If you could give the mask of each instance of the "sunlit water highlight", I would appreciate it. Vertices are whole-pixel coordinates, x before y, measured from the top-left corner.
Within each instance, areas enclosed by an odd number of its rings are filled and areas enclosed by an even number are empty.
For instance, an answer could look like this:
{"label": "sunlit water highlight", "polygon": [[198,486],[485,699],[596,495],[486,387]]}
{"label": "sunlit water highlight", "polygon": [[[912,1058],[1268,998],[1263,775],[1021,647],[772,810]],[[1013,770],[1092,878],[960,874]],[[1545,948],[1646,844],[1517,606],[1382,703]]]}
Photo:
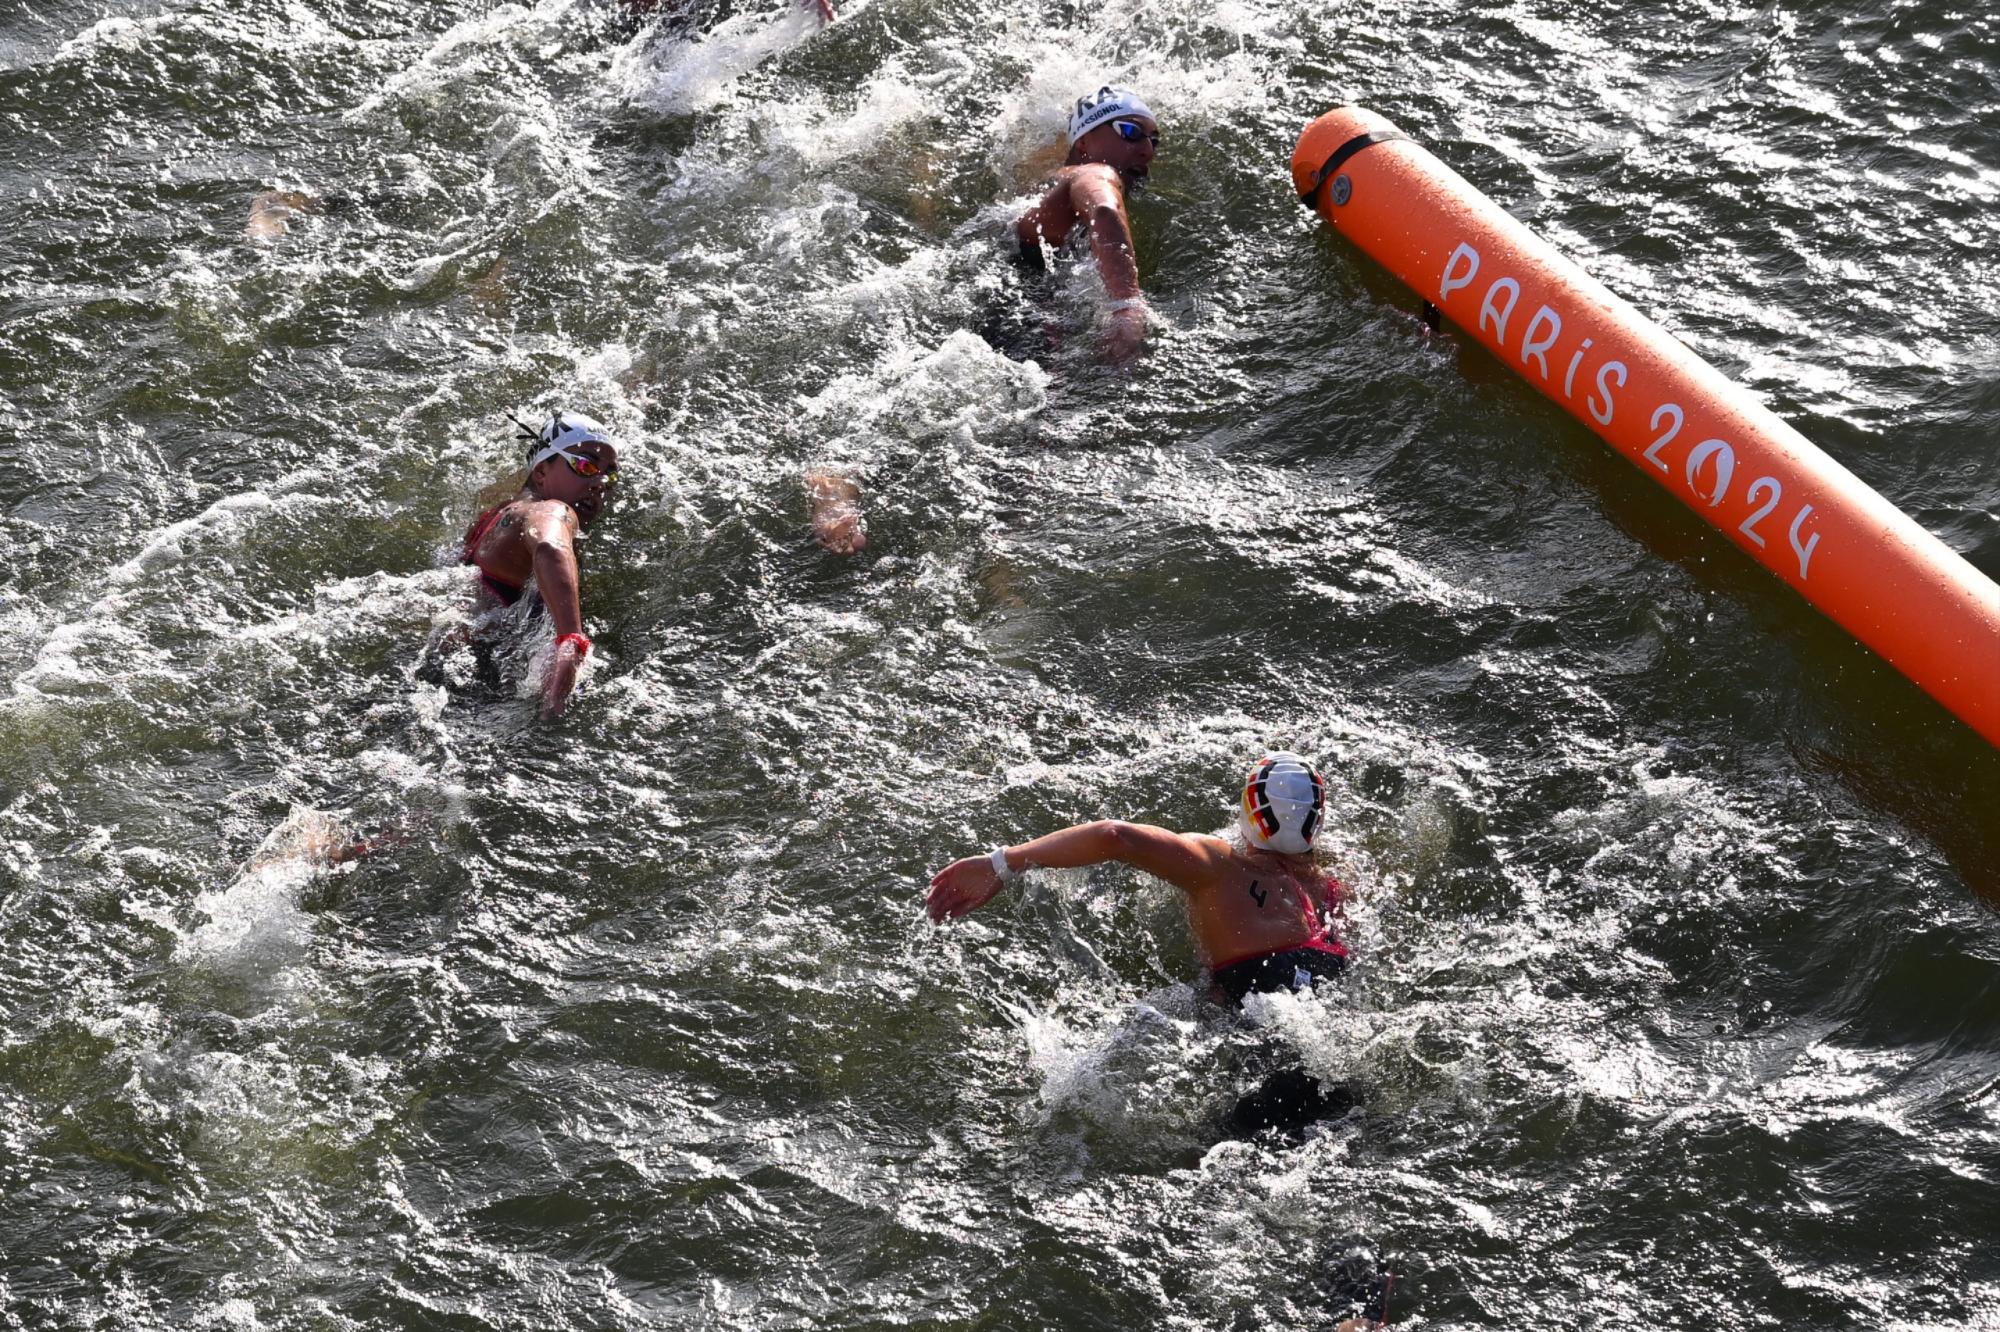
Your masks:
{"label": "sunlit water highlight", "polygon": [[[1417,1327],[1988,1327],[2000,1325],[2000,932],[2000,760],[1466,343],[1424,335],[1401,292],[1291,202],[1283,163],[1304,120],[1345,99],[1382,110],[1991,574],[1998,572],[2000,27],[1981,11],[1917,5],[1863,17],[1795,9],[1151,3],[1120,10],[856,2],[829,31],[777,5],[630,36],[588,4],[15,0],[0,12],[0,893],[0,1323],[25,1328],[1330,1328],[1329,1265],[1363,1235],[1399,1270],[1398,1320]],[[948,933],[919,923],[924,875],[957,854],[1103,814],[1216,829],[1244,759],[1278,743],[1324,760],[1360,966],[1332,993],[1254,1002],[1246,1021],[1205,1004],[1172,892],[1118,872],[1045,875]],[[440,688],[421,665],[477,609],[452,545],[512,453],[505,411],[586,403],[626,439],[627,496],[585,546],[585,610],[602,654],[560,726],[534,720],[541,625],[499,624],[505,688]],[[995,237],[1048,158],[1065,100],[1110,78],[1143,87],[1166,132],[1154,187],[1132,210],[1160,330],[1131,374],[1098,366],[1081,275],[1029,321],[1055,330],[1020,360],[977,336],[1019,293]],[[1278,1051],[1368,1090],[1365,1107],[1295,1146],[1221,1140],[1217,1122]],[[861,480],[870,550],[841,562],[809,543],[801,475],[818,465]],[[261,240],[245,235],[252,197],[277,188],[343,200]]]}

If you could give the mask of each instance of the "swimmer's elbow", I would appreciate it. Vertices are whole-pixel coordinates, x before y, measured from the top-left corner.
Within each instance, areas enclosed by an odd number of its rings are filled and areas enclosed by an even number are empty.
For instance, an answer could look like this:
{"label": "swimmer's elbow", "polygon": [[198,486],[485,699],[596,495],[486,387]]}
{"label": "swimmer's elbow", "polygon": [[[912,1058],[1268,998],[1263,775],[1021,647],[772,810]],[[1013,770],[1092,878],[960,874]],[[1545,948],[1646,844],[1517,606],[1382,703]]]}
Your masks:
{"label": "swimmer's elbow", "polygon": [[566,532],[536,534],[532,539],[532,558],[537,569],[573,565],[575,557],[573,545]]}
{"label": "swimmer's elbow", "polygon": [[1104,820],[1095,825],[1104,841],[1110,858],[1130,863],[1146,844],[1143,831],[1138,825],[1120,820]]}
{"label": "swimmer's elbow", "polygon": [[1067,844],[1067,853],[1083,857],[1076,863],[1089,864],[1126,860],[1132,844],[1129,834],[1132,825],[1116,820],[1099,820],[1073,826],[1063,834]]}

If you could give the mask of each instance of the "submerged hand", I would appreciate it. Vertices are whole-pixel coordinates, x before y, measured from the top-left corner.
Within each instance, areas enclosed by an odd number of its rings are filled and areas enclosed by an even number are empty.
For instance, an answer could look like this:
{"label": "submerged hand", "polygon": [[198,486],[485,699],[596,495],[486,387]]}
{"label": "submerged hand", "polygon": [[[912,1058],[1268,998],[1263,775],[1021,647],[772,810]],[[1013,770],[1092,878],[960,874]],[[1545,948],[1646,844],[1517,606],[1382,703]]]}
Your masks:
{"label": "submerged hand", "polygon": [[813,537],[821,547],[834,554],[851,555],[860,553],[866,546],[866,524],[859,507],[860,494],[858,485],[851,479],[833,472],[815,471],[806,476]]}
{"label": "submerged hand", "polygon": [[584,658],[583,652],[573,643],[558,644],[543,682],[541,716],[547,721],[560,716],[573,689]]}
{"label": "submerged hand", "polygon": [[320,211],[319,202],[312,196],[301,192],[273,190],[258,193],[251,201],[245,233],[250,239],[266,242],[275,241],[287,233],[292,218],[301,214]]}
{"label": "submerged hand", "polygon": [[855,555],[866,548],[866,527],[862,515],[850,508],[832,508],[815,514],[812,525],[813,536],[819,545],[830,553],[841,555]]}
{"label": "submerged hand", "polygon": [[816,12],[823,24],[831,24],[835,19],[835,12],[832,0],[800,0],[801,7],[812,12]]}
{"label": "submerged hand", "polygon": [[1146,309],[1141,305],[1126,305],[1112,310],[1108,321],[1101,335],[1101,348],[1106,359],[1116,365],[1130,363],[1138,354],[1147,331]]}
{"label": "submerged hand", "polygon": [[926,911],[933,923],[961,917],[990,901],[1002,886],[988,856],[974,856],[955,861],[933,877],[925,896]]}

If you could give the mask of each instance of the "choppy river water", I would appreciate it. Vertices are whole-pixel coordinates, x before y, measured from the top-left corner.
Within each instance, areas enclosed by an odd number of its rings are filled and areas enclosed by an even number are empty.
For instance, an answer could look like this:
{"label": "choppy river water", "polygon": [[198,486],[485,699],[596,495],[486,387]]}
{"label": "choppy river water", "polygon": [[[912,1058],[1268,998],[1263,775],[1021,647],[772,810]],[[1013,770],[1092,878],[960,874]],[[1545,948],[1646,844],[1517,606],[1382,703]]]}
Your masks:
{"label": "choppy river water", "polygon": [[[1328,1267],[1361,1235],[1400,1273],[1394,1313],[1408,1327],[1996,1328],[2000,1318],[2000,757],[1470,344],[1423,331],[1397,287],[1295,204],[1284,166],[1303,122],[1346,100],[1383,112],[1976,563],[2000,576],[2000,24],[1981,6],[1300,3],[851,0],[827,31],[773,2],[631,37],[584,3],[450,5],[412,0],[0,0],[0,1326],[23,1329],[1332,1328]],[[1118,871],[1044,874],[947,933],[921,921],[926,873],[958,855],[1101,815],[1219,829],[1241,767],[1278,744],[1318,757],[1332,781],[1334,853],[1359,891],[1356,974],[1338,994],[1261,1005],[1255,1028],[1198,1000],[1192,950],[1171,890]],[[600,414],[626,439],[624,497],[585,545],[583,598],[601,658],[560,724],[508,693],[446,692],[418,675],[424,644],[474,609],[449,547],[515,452],[505,414],[561,404]],[[1096,364],[1075,289],[1048,316],[1067,330],[1030,361],[1000,355],[978,332],[1014,294],[992,238],[1055,142],[1067,99],[1113,78],[1145,92],[1164,132],[1152,190],[1133,205],[1142,275],[1164,325],[1129,373]],[[1299,1145],[1222,1140],[1215,1123],[1271,1041],[1370,1091],[1364,1108]],[[811,544],[801,474],[824,464],[860,479],[871,545],[845,561]],[[274,188],[339,200],[262,240],[245,234],[252,198]],[[332,870],[310,848],[371,834],[384,848]]]}

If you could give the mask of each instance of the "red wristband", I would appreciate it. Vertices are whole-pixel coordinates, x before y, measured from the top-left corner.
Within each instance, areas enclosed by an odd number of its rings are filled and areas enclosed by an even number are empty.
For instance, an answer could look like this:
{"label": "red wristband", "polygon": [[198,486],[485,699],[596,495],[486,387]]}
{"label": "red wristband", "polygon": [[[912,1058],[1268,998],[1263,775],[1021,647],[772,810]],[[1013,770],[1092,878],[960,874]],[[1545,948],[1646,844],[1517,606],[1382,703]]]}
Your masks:
{"label": "red wristband", "polygon": [[559,654],[566,645],[575,644],[579,658],[587,658],[592,650],[593,644],[589,637],[579,631],[562,635],[555,640],[554,649]]}

